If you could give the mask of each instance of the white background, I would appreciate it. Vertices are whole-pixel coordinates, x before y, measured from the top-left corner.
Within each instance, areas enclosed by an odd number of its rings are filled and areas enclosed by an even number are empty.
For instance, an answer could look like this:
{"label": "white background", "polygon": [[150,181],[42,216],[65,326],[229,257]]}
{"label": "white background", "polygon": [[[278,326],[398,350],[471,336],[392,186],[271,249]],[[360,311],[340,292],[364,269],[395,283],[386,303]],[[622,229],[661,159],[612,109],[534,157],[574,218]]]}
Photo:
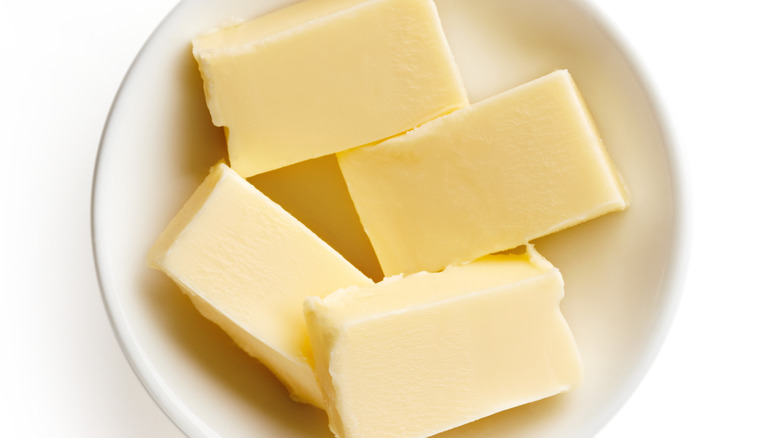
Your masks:
{"label": "white background", "polygon": [[[660,354],[633,397],[597,437],[780,437],[780,283],[777,278],[780,270],[780,80],[780,6],[764,0],[746,0],[739,2],[658,0],[654,2],[590,1],[634,55],[669,124],[682,166],[689,228],[687,278],[676,316]],[[130,369],[111,330],[101,299],[92,260],[89,211],[93,167],[103,123],[122,77],[148,35],[174,4],[175,0],[138,0],[130,2],[0,0],[0,175],[0,437],[176,437],[182,435],[156,406]]]}

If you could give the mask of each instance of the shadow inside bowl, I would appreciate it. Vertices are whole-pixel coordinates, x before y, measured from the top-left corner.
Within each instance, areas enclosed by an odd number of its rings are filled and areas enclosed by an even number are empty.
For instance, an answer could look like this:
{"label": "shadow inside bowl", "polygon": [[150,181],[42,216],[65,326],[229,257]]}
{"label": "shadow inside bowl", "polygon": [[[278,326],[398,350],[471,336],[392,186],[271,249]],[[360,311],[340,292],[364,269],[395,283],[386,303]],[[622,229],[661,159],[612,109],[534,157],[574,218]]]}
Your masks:
{"label": "shadow inside bowl", "polygon": [[[275,423],[274,427],[290,431],[297,436],[320,437],[330,437],[325,412],[317,408],[291,400],[285,388],[266,367],[239,348],[225,332],[198,312],[188,297],[170,280],[161,273],[153,272],[145,277],[141,288],[146,305],[161,327],[159,335],[166,338],[166,345],[177,350],[177,354],[195,368],[197,373],[207,375],[211,385],[217,386],[237,400],[243,409],[253,411]],[[205,416],[209,413],[196,413]]]}

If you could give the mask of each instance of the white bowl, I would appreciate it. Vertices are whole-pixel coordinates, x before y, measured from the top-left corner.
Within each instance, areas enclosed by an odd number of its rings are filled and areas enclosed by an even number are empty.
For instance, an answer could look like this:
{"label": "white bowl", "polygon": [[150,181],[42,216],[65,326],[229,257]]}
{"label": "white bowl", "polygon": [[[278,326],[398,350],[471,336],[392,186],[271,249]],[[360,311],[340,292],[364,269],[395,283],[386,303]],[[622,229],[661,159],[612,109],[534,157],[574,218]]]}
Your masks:
{"label": "white bowl", "polygon": [[[585,371],[585,383],[572,392],[498,414],[441,435],[448,437],[592,437],[618,410],[646,372],[666,332],[680,292],[681,234],[680,189],[670,146],[651,98],[629,57],[588,7],[577,0],[506,0],[502,1],[442,0],[437,2],[445,31],[473,102],[557,69],[568,69],[578,84],[608,147],[632,194],[632,205],[627,211],[609,215],[537,241],[537,249],[561,269],[567,286],[562,307],[581,349]],[[290,401],[284,389],[261,364],[245,355],[215,326],[201,317],[167,277],[145,266],[144,257],[150,245],[215,162],[226,155],[222,131],[212,126],[204,101],[201,80],[190,52],[190,38],[233,17],[250,18],[291,3],[283,0],[229,1],[184,0],[169,14],[143,47],[118,93],[105,128],[96,167],[93,200],[93,234],[96,263],[106,306],[125,354],[153,398],[185,433],[194,437],[329,437],[327,419],[323,411]]]}

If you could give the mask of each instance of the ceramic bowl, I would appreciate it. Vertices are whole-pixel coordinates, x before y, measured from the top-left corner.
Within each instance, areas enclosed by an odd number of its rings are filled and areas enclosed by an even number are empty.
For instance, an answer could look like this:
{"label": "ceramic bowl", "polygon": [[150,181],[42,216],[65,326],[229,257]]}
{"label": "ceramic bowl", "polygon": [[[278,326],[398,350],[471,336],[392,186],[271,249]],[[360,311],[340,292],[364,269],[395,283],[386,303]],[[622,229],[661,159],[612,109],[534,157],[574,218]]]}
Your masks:
{"label": "ceramic bowl", "polygon": [[[632,205],[624,212],[611,214],[537,241],[536,248],[561,270],[567,286],[562,308],[581,350],[585,376],[583,384],[569,393],[506,411],[440,435],[448,437],[592,437],[615,414],[642,378],[661,344],[679,296],[682,257],[681,200],[674,153],[656,107],[634,63],[588,5],[576,0],[439,0],[437,4],[444,29],[473,103],[557,69],[568,69],[576,81],[610,152],[630,191]],[[330,437],[325,412],[291,401],[278,381],[258,362],[242,353],[219,328],[200,316],[189,301],[166,276],[145,266],[145,256],[150,246],[216,161],[226,156],[223,131],[211,124],[190,42],[195,35],[234,18],[248,19],[279,8],[290,2],[278,0],[183,0],[162,22],[143,47],[120,88],[107,121],[96,166],[93,201],[93,233],[96,262],[105,303],[119,341],[134,370],[156,402],[187,435],[194,437]]]}

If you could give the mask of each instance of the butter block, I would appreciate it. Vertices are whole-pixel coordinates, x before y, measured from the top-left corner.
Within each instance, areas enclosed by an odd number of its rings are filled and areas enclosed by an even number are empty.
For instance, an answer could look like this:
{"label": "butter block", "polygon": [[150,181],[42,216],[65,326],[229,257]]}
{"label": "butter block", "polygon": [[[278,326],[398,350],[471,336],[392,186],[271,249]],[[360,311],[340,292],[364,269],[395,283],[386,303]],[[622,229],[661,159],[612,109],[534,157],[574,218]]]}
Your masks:
{"label": "butter block", "polygon": [[467,104],[466,93],[440,24],[433,0],[307,0],[250,21],[205,33],[193,39],[193,53],[199,65],[209,108],[215,125],[226,127],[230,166],[244,177],[380,140],[400,133]]}
{"label": "butter block", "polygon": [[628,203],[625,188],[605,150],[596,128],[568,71],[557,71],[548,75],[432,121],[410,132],[379,143],[339,153],[337,157],[358,214],[374,248],[385,275],[439,270],[450,264],[465,262],[487,254],[516,247],[534,239],[613,211],[624,209]]}
{"label": "butter block", "polygon": [[403,278],[395,276],[369,287],[356,287],[340,290],[324,298],[313,297],[305,299],[304,308],[315,358],[315,369],[325,396],[331,429],[338,438],[369,437],[427,437],[510,408],[560,393],[578,384],[582,377],[581,360],[571,332],[559,309],[563,293],[563,280],[558,270],[531,248],[524,255],[508,254],[486,256],[468,264],[452,266],[439,273],[417,273]]}
{"label": "butter block", "polygon": [[311,348],[301,309],[304,298],[308,296],[323,296],[343,287],[374,284],[308,229],[223,163],[218,163],[163,232],[148,254],[149,265],[163,271],[179,285],[203,315],[217,324],[232,337],[239,346],[265,364],[286,386],[295,400],[323,407],[322,395],[313,373]]}

